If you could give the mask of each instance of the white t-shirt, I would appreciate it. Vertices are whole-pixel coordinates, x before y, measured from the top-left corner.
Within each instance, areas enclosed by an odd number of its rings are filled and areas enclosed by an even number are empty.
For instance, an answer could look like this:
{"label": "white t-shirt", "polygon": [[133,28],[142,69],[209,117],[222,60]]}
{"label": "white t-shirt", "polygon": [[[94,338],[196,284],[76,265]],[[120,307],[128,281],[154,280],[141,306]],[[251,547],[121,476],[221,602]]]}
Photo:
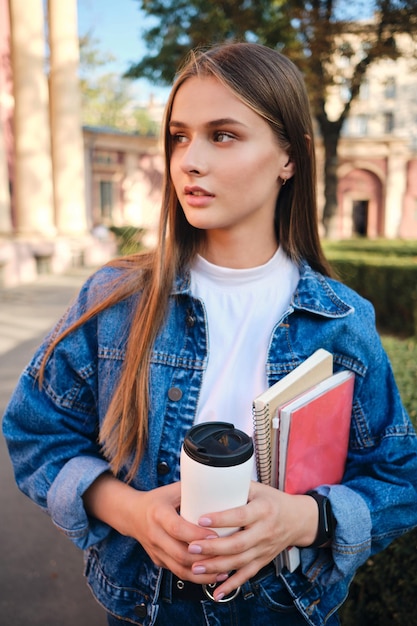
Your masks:
{"label": "white t-shirt", "polygon": [[204,375],[196,418],[196,423],[208,421],[224,421],[233,423],[235,427],[253,436],[252,400],[267,387],[266,359],[273,328],[287,310],[299,279],[299,272],[297,267],[279,247],[274,256],[264,265],[248,269],[234,269],[217,266],[198,256],[191,271],[191,289],[193,296],[202,300],[207,314],[209,350],[208,366]]}

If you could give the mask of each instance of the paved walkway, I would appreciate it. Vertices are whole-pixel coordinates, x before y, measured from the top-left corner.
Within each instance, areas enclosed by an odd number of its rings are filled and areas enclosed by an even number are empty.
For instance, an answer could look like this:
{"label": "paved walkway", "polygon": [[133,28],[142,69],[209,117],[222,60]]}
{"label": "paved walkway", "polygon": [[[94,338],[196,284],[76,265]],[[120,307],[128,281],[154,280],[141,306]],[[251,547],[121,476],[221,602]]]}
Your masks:
{"label": "paved walkway", "polygon": [[[0,626],[105,626],[106,620],[103,611],[93,598],[82,575],[83,567],[82,553],[54,527],[49,518],[16,488],[4,438],[0,435],[0,539],[1,543],[0,570]],[[20,374],[45,334],[60,317],[90,271],[76,269],[66,276],[41,276],[35,283],[14,288],[0,288],[0,416],[4,411],[5,407]]]}
{"label": "paved walkway", "polygon": [[52,275],[40,276],[35,283],[9,288],[0,289],[0,355],[9,351],[23,342],[43,334],[55,323],[79,288],[82,283],[92,270],[82,269],[75,269],[70,273],[62,276]]}

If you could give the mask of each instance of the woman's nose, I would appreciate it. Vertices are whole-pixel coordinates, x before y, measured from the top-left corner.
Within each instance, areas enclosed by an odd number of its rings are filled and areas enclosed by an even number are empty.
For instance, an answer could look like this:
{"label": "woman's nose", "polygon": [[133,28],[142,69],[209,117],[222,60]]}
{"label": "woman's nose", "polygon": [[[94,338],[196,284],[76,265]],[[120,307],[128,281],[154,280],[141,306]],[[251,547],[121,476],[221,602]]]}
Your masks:
{"label": "woman's nose", "polygon": [[201,141],[197,140],[191,140],[185,149],[183,155],[181,165],[184,172],[191,173],[201,175],[207,172],[207,160],[205,151]]}

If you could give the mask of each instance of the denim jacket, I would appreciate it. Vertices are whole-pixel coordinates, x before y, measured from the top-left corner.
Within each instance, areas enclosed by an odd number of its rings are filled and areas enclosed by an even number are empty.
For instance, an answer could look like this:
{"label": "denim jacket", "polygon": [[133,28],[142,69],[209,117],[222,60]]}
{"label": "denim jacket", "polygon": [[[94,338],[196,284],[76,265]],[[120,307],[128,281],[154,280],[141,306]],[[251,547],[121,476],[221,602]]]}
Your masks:
{"label": "denim jacket", "polygon": [[[417,524],[417,445],[415,432],[402,405],[388,360],[375,330],[373,306],[341,283],[319,275],[304,262],[300,268],[300,280],[288,310],[273,328],[265,368],[270,386],[284,376],[320,347],[333,353],[335,371],[346,368],[356,374],[348,458],[342,485],[321,485],[318,490],[329,496],[337,523],[331,549],[301,549],[301,569],[281,574],[295,602],[311,626],[323,625],[345,599],[355,571],[368,557]],[[110,469],[97,444],[98,425],[104,418],[122,366],[130,322],[137,303],[139,293],[106,310],[60,342],[47,364],[42,391],[35,381],[48,337],[23,373],[6,410],[3,426],[19,487],[52,517],[54,524],[86,552],[86,577],[98,601],[110,612],[138,624],[152,625],[156,617],[161,570],[154,565],[139,543],[86,514],[81,495],[101,473]],[[168,314],[155,342],[150,367],[149,442],[132,486],[140,490],[149,490],[178,480],[180,447],[186,431],[192,426],[208,356],[208,337],[203,303],[191,297],[189,275],[178,277],[170,296]],[[123,270],[105,267],[89,279],[61,323],[61,330],[80,316]]]}

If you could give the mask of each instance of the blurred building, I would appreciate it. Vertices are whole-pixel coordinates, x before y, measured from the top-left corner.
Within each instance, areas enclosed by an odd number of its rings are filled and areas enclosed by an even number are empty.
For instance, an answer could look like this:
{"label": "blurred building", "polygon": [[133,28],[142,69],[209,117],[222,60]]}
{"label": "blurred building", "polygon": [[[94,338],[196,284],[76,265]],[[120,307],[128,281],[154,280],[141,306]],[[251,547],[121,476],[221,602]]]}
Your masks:
{"label": "blurred building", "polygon": [[[79,51],[77,25],[76,0],[48,0],[46,17],[44,0],[0,0],[0,284],[9,285],[31,281],[41,272],[61,272],[76,264],[98,265],[116,253],[107,226],[131,225],[145,228],[150,236],[155,232],[161,195],[163,163],[157,138],[103,128],[82,128],[78,82]],[[402,37],[400,43],[406,52],[397,61],[383,60],[369,68],[359,98],[353,105],[339,145],[337,237],[345,239],[352,236],[417,238],[417,91],[415,87],[415,63],[408,38]],[[345,100],[348,83],[350,56],[341,54],[334,63],[340,79],[330,95],[328,105],[336,117]],[[356,54],[360,54],[361,34],[345,35]],[[323,169],[323,148],[319,137],[317,143],[318,167]],[[324,178],[319,176],[319,204],[324,205]]]}
{"label": "blurred building", "polygon": [[[385,58],[367,68],[366,79],[362,83],[358,99],[354,101],[343,129],[338,151],[338,199],[337,234],[340,239],[355,236],[399,238],[417,238],[417,90],[416,86],[417,48],[411,37],[403,34],[395,36],[395,44],[400,55],[396,61]],[[362,33],[362,26],[359,22],[352,33],[344,33],[339,49],[343,52],[335,60],[332,70],[337,77],[335,86],[327,101],[328,112],[330,119],[336,119],[349,96],[349,83],[352,65],[360,60],[367,42]],[[319,139],[318,160],[322,162]]]}
{"label": "blurred building", "polygon": [[115,255],[115,243],[105,227],[111,224],[145,226],[151,232],[157,220],[161,179],[161,160],[157,138],[97,129],[82,129],[78,80],[79,53],[76,0],[49,0],[47,4],[42,0],[0,0],[0,284],[9,285],[32,281],[41,272],[59,273],[76,264],[97,265]]}
{"label": "blurred building", "polygon": [[145,228],[151,241],[155,233],[159,214],[163,173],[163,159],[157,138],[153,136],[141,136],[134,133],[125,133],[112,128],[90,127],[83,127],[84,148],[85,152],[86,210],[93,232],[99,227],[131,225]]}

